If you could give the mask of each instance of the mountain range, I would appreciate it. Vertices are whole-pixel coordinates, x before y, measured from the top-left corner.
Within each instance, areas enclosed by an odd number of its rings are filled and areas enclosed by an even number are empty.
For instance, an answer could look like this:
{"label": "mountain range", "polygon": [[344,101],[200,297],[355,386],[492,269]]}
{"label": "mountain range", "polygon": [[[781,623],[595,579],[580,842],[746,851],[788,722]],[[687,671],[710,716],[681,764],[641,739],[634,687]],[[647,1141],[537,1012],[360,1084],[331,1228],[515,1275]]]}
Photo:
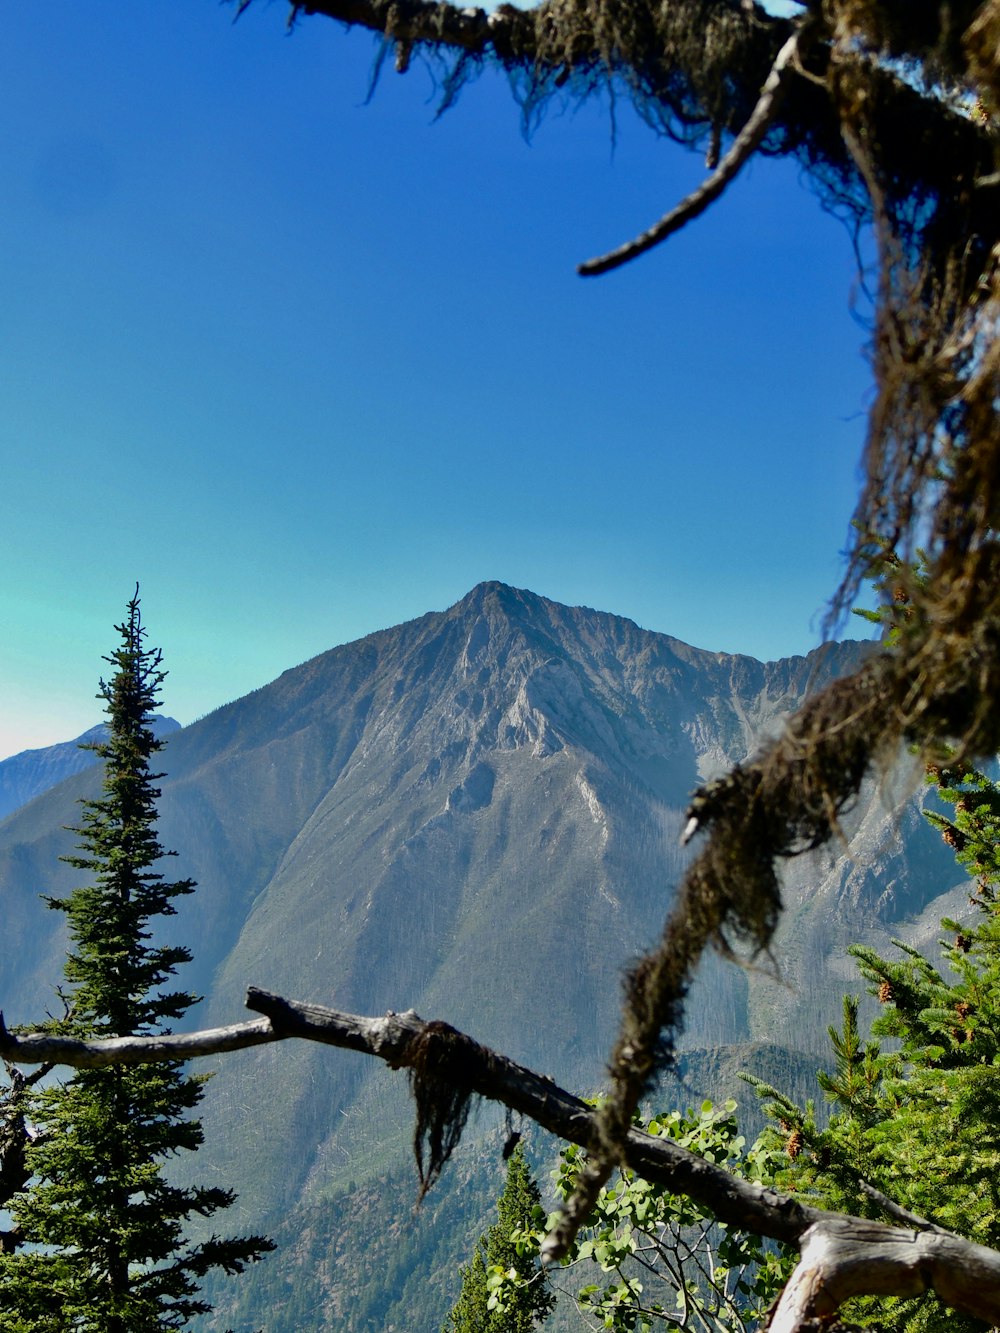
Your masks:
{"label": "mountain range", "polygon": [[[409,1008],[450,1023],[581,1093],[598,1090],[617,1021],[621,971],[656,939],[685,859],[678,838],[691,788],[746,757],[809,693],[859,664],[872,645],[845,642],[775,662],[700,650],[611,614],[565,606],[499,583],[483,583],[452,607],[333,649],[169,737],[162,757],[160,840],[180,853],[170,870],[200,883],[163,932],[196,950],[183,981],[206,996],[192,1018],[198,1026],[237,1021],[246,984],[367,1014]],[[396,1176],[412,1128],[404,1085],[360,1057],[302,1043],[223,1057],[204,1103],[206,1143],[194,1166],[240,1191],[239,1226],[275,1231],[313,1295],[291,1324],[267,1316],[267,1329],[426,1327],[385,1321],[393,1299],[343,1306],[345,1200]],[[773,958],[743,969],[708,958],[690,997],[685,1035],[690,1087],[709,1092],[719,1070],[764,1051],[790,1069],[815,1065],[846,987],[859,989],[843,950],[858,938],[882,948],[893,934],[921,942],[958,900],[960,873],[911,800],[898,811],[908,777],[903,771],[869,787],[850,818],[844,845],[791,863],[785,882],[786,911]],[[67,776],[0,823],[0,878],[6,911],[7,946],[0,960],[0,1004],[10,1022],[31,1022],[45,1013],[61,971],[60,914],[46,912],[37,895],[66,892],[75,874],[58,860],[70,849],[77,801],[99,791],[99,773],[92,768]],[[263,1320],[252,1277],[243,1279],[238,1314],[251,1329]],[[273,1305],[277,1257],[260,1281],[260,1303]],[[401,1291],[423,1260],[419,1253],[393,1280]],[[224,1305],[220,1328],[238,1325]]]}

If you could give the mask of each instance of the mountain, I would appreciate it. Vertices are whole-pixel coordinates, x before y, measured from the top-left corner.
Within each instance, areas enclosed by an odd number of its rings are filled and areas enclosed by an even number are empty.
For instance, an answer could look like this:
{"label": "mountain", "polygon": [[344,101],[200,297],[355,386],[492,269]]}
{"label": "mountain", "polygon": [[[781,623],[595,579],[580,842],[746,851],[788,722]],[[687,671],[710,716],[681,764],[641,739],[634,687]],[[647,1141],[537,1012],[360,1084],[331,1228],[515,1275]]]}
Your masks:
{"label": "mountain", "polygon": [[[163,758],[160,840],[181,852],[170,871],[200,882],[164,935],[193,945],[197,957],[183,981],[207,995],[194,1020],[201,1026],[238,1020],[247,983],[368,1014],[407,1008],[441,1018],[584,1093],[598,1088],[617,1021],[621,972],[656,939],[685,859],[677,842],[689,793],[698,782],[743,759],[808,693],[857,665],[871,646],[845,642],[777,662],[703,651],[614,615],[564,605],[497,583],[484,583],[452,607],[329,651],[170,737]],[[940,894],[958,881],[953,862],[912,807],[898,819],[890,794],[873,785],[853,814],[851,847],[791,864],[785,919],[772,962],[746,971],[709,958],[692,992],[686,1032],[692,1089],[703,1072],[739,1066],[739,1051],[774,1048],[790,1070],[814,1064],[852,973],[842,951],[855,938],[878,943],[934,920]],[[275,1231],[297,1254],[309,1230],[311,1275],[324,1241],[317,1216],[341,1228],[344,1191],[396,1175],[412,1126],[403,1081],[360,1056],[292,1043],[224,1057],[204,1103],[206,1142],[196,1165],[240,1191],[241,1226]],[[0,826],[0,876],[6,911],[7,948],[0,959],[0,1003],[12,1023],[44,1014],[61,967],[60,923],[38,903],[38,893],[65,893],[74,873],[60,863],[78,798],[96,793],[98,776],[90,769],[37,798]],[[383,1328],[340,1312],[337,1328]],[[335,1287],[333,1252],[315,1271]]]}
{"label": "mountain", "polygon": [[[90,747],[106,739],[107,727],[99,723],[73,740],[42,748],[23,751],[0,762],[0,820],[52,787],[96,763],[97,759]],[[152,720],[157,736],[165,736],[180,728],[180,724],[172,718],[158,716]]]}

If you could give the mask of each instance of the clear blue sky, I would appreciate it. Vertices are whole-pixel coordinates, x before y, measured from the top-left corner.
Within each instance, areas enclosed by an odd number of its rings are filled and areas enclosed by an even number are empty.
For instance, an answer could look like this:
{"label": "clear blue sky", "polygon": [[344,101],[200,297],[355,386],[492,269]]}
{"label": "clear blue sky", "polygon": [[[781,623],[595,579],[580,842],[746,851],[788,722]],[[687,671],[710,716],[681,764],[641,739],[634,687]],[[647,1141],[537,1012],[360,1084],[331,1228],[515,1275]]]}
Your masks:
{"label": "clear blue sky", "polygon": [[585,282],[573,266],[650,224],[704,174],[700,159],[656,138],[621,106],[614,151],[606,106],[550,115],[527,145],[504,78],[485,75],[436,123],[432,80],[417,63],[403,79],[389,70],[365,107],[373,41],[313,18],[286,37],[283,5],[259,3],[238,22],[213,0],[49,0],[0,9],[0,454],[3,482],[0,755],[70,737],[97,720],[96,678],[134,581],[141,581],[145,617],[170,669],[165,708],[185,723],[328,647],[451,603],[487,577],[622,614],[700,646],[777,657],[815,646],[823,604],[837,584],[853,500],[868,388],[862,330],[849,308],[855,266],[846,229],[824,214],[790,164],[757,162],[709,216],[624,272]]}

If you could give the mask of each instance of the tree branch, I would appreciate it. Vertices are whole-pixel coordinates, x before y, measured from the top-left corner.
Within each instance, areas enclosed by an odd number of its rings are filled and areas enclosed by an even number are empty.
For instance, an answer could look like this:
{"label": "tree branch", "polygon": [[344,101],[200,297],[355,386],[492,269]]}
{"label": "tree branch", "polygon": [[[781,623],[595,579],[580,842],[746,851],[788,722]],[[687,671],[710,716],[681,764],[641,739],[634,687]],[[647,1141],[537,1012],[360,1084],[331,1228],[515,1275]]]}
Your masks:
{"label": "tree branch", "polygon": [[[770,1333],[795,1333],[810,1320],[835,1311],[847,1297],[863,1294],[909,1295],[932,1289],[952,1307],[993,1324],[1000,1323],[1000,1254],[947,1233],[914,1230],[823,1211],[737,1177],[672,1142],[632,1128],[625,1138],[624,1159],[630,1169],[704,1205],[729,1226],[799,1246],[802,1258],[773,1316]],[[53,1061],[77,1068],[195,1058],[291,1038],[307,1039],[376,1056],[395,1069],[410,1069],[431,1042],[446,1055],[437,1064],[471,1092],[522,1113],[559,1138],[592,1150],[600,1142],[596,1110],[551,1080],[483,1046],[444,1023],[426,1023],[412,1011],[372,1018],[287,999],[250,987],[246,1005],[264,1016],[257,1020],[188,1034],[84,1040],[35,1034],[14,1036],[0,1023],[0,1058],[27,1065]]]}
{"label": "tree branch", "polygon": [[958,1310],[995,1326],[1000,1305],[1000,1253],[958,1238],[933,1232],[917,1232],[829,1213],[802,1235],[800,1260],[773,1313],[768,1333],[796,1333],[809,1320],[835,1313],[848,1298],[861,1295],[911,1297],[933,1289],[942,1301]]}
{"label": "tree branch", "polygon": [[[743,125],[724,161],[704,185],[635,243],[581,266],[585,275],[606,271],[654,245],[706,208],[755,150],[796,158],[836,209],[847,207],[857,218],[867,213],[866,194],[842,139],[840,113],[823,74],[800,69],[805,78],[785,78],[795,53],[785,49],[796,32],[819,31],[813,44],[826,50],[819,62],[821,72],[828,62],[830,37],[822,31],[819,4],[792,18],[770,14],[762,5],[736,0],[636,0],[622,10],[615,0],[544,0],[524,10],[503,2],[492,10],[437,0],[292,0],[290,22],[315,15],[369,30],[395,51],[397,70],[409,68],[412,52],[439,54],[454,66],[444,80],[442,107],[450,105],[459,84],[474,70],[493,64],[507,72],[525,109],[533,109],[571,82],[573,95],[584,96],[598,88],[617,86],[633,99],[641,114],[663,132],[689,146],[708,138],[710,160],[715,140]],[[995,169],[991,140],[983,127],[953,110],[935,87],[913,88],[887,65],[868,69],[878,139],[892,163],[896,202],[954,195],[959,179],[989,176]],[[241,13],[253,0],[232,0]]]}
{"label": "tree branch", "polygon": [[706,210],[725,190],[760,146],[773,123],[785,90],[788,71],[798,65],[805,28],[797,28],[781,48],[762,87],[760,97],[751,115],[712,174],[656,224],[637,237],[607,254],[580,264],[577,271],[583,276],[596,276],[626,264],[664,241]]}
{"label": "tree branch", "polygon": [[291,25],[300,16],[322,15],[352,26],[360,26],[398,41],[448,47],[469,55],[482,55],[491,50],[528,57],[533,53],[535,24],[533,16],[504,3],[491,13],[475,5],[462,8],[443,0],[308,0],[304,4],[292,0]]}
{"label": "tree branch", "polygon": [[175,1034],[143,1037],[139,1036],[88,1040],[38,1033],[17,1036],[10,1033],[0,1011],[0,1058],[12,1064],[59,1064],[77,1068],[98,1068],[119,1065],[187,1060],[259,1045],[279,1040],[286,1034],[275,1032],[267,1018],[186,1034]]}
{"label": "tree branch", "polygon": [[956,1235],[949,1231],[903,1207],[864,1178],[859,1178],[857,1184],[860,1191],[879,1206],[887,1214],[896,1220],[907,1224],[918,1230],[943,1235]]}
{"label": "tree branch", "polygon": [[[471,1093],[506,1106],[531,1119],[557,1137],[591,1150],[597,1143],[596,1110],[549,1079],[493,1051],[444,1023],[429,1023],[411,1011],[374,1018],[289,1000],[251,986],[247,994],[247,1007],[266,1016],[258,1020],[189,1034],[90,1040],[32,1034],[17,1037],[0,1025],[0,1058],[25,1065],[50,1061],[78,1068],[196,1058],[295,1037],[369,1054],[385,1061],[392,1069],[413,1068],[418,1050],[430,1039],[447,1052],[447,1068]],[[624,1149],[628,1165],[639,1174],[704,1202],[723,1221],[791,1244],[825,1214],[743,1180],[669,1141],[631,1130]]]}

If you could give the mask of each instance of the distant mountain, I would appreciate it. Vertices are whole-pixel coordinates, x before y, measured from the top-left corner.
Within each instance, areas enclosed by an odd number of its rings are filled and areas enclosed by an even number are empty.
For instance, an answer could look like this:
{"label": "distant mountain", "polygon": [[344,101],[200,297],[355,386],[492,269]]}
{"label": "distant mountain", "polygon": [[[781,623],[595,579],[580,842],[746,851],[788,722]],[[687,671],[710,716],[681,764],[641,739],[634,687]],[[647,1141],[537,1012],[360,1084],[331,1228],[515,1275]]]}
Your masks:
{"label": "distant mountain", "polygon": [[[160,835],[180,855],[170,868],[201,885],[167,925],[197,953],[183,980],[207,995],[198,1023],[238,1020],[247,983],[369,1014],[410,1007],[449,1022],[582,1092],[598,1088],[617,1021],[621,970],[656,939],[686,857],[677,842],[688,794],[699,781],[742,759],[815,689],[859,664],[870,646],[845,642],[777,662],[703,651],[614,615],[564,605],[497,583],[484,583],[452,607],[329,651],[174,735],[165,756]],[[958,877],[950,856],[912,808],[900,821],[874,786],[853,813],[853,845],[791,864],[786,887],[787,912],[772,964],[746,971],[710,958],[691,994],[685,1039],[692,1052],[688,1086],[698,1086],[698,1050],[727,1048],[702,1062],[704,1071],[738,1067],[738,1049],[784,1050],[789,1069],[813,1062],[854,973],[843,954],[848,942],[922,930]],[[292,1043],[226,1057],[208,1088],[199,1178],[209,1169],[240,1191],[241,1226],[274,1229],[293,1247],[331,1200],[395,1171],[412,1129],[403,1080],[360,1056]],[[77,799],[98,789],[92,769],[38,797],[0,827],[0,871],[7,947],[0,956],[0,1005],[12,1023],[43,1014],[61,967],[60,923],[39,904],[38,894],[64,892],[76,874],[60,863]],[[364,1329],[332,1289],[342,1279],[331,1249],[321,1291],[310,1286],[295,1307],[338,1310],[336,1328]],[[267,1312],[268,1333],[292,1333],[292,1325]],[[332,1326],[317,1312],[315,1323],[294,1323],[295,1333]],[[253,1300],[256,1276],[243,1282],[243,1299]],[[310,1256],[324,1244],[311,1230]],[[296,1284],[321,1280],[297,1270]]]}
{"label": "distant mountain", "polygon": [[[106,725],[99,724],[72,740],[47,747],[23,751],[0,762],[0,820],[52,787],[96,763],[96,757],[88,747],[105,740],[107,733]],[[170,717],[157,717],[153,725],[157,735],[164,736],[180,729],[180,724]]]}

